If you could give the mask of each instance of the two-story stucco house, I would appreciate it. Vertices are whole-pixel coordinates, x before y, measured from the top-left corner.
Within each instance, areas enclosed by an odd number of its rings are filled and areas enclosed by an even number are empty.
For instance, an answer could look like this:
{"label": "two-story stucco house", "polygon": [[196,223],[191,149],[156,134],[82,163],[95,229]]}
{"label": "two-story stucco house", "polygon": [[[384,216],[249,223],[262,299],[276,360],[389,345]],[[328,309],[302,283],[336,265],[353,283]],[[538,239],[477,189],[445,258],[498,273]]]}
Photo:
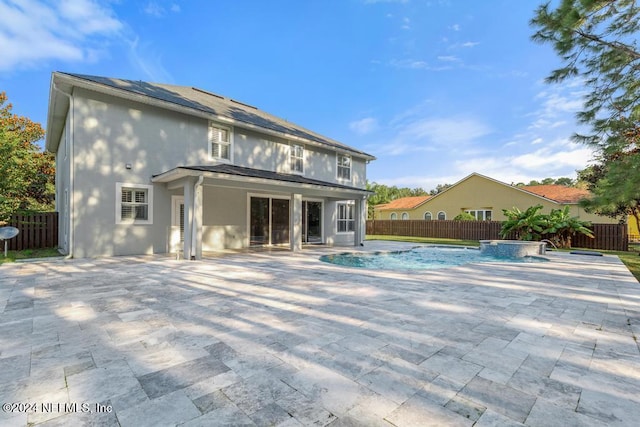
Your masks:
{"label": "two-story stucco house", "polygon": [[187,259],[200,259],[203,251],[281,245],[297,251],[305,244],[360,245],[364,239],[366,215],[366,166],[373,156],[269,114],[247,104],[196,88],[57,72],[52,74],[47,125],[46,149],[56,154],[56,201],[59,214],[59,245],[62,251],[74,257],[84,257],[177,252]]}

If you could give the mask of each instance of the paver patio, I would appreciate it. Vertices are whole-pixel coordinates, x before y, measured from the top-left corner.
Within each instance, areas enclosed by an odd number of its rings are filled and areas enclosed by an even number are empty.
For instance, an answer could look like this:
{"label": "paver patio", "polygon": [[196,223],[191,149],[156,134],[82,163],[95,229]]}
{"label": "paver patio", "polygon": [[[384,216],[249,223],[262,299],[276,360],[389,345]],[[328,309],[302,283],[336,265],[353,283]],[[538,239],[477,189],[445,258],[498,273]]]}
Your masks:
{"label": "paver patio", "polygon": [[[231,254],[195,262],[179,261],[160,256],[70,260],[0,265],[0,401],[4,404],[0,419],[2,426],[120,425],[125,426],[281,425],[382,426],[459,425],[463,426],[638,425],[640,418],[640,354],[636,337],[640,336],[640,285],[616,257],[594,257],[553,253],[548,263],[522,264],[475,264],[448,269],[405,272],[373,271],[335,266],[318,260],[320,254],[344,251],[338,248],[316,248],[297,253],[284,252]],[[411,244],[368,241],[363,250],[409,248]]]}

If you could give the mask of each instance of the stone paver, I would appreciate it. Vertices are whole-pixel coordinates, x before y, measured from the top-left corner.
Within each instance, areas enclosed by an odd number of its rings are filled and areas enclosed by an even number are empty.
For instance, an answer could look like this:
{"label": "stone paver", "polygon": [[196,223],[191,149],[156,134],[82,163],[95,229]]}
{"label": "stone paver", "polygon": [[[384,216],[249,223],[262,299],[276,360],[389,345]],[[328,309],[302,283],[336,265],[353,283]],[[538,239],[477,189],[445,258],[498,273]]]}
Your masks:
{"label": "stone paver", "polygon": [[[206,426],[210,425],[285,426],[366,426],[460,425],[465,426],[636,425],[640,417],[640,351],[636,339],[640,334],[640,285],[616,257],[590,257],[552,253],[547,263],[467,265],[449,269],[418,271],[370,271],[322,263],[319,255],[357,249],[317,247],[294,253],[281,251],[226,254],[195,262],[177,261],[165,256],[117,257],[0,265],[0,402],[4,404],[0,425]],[[407,249],[416,245],[390,242],[367,242],[362,251]]]}

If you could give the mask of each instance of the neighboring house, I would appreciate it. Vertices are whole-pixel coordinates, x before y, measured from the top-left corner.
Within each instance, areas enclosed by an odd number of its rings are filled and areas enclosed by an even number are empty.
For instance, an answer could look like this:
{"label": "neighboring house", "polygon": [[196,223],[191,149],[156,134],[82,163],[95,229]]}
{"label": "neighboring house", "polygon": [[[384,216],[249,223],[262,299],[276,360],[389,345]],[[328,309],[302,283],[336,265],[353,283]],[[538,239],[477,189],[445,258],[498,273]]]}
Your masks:
{"label": "neighboring house", "polygon": [[55,72],[51,82],[47,126],[46,149],[56,154],[56,199],[59,221],[61,250],[74,257],[181,252],[186,259],[201,258],[202,251],[280,245],[299,251],[303,244],[358,245],[363,241],[367,209],[366,168],[373,156],[271,115],[249,105],[196,88],[92,76]]}
{"label": "neighboring house", "polygon": [[516,187],[482,175],[477,173],[473,173],[435,196],[419,198],[415,197],[409,197],[395,200],[389,203],[375,206],[374,211],[375,219],[399,219],[451,220],[464,211],[470,213],[480,220],[505,221],[503,209],[511,209],[516,207],[522,210],[539,204],[543,206],[542,212],[547,213],[554,209],[569,206],[572,214],[583,220],[595,223],[617,223],[617,221],[607,217],[587,213],[578,204],[579,200],[589,196],[589,192],[581,189],[556,185],[547,185]]}
{"label": "neighboring house", "polygon": [[413,196],[409,197],[404,197],[396,199],[388,203],[374,206],[374,219],[412,219],[409,214],[410,213],[432,196]]}

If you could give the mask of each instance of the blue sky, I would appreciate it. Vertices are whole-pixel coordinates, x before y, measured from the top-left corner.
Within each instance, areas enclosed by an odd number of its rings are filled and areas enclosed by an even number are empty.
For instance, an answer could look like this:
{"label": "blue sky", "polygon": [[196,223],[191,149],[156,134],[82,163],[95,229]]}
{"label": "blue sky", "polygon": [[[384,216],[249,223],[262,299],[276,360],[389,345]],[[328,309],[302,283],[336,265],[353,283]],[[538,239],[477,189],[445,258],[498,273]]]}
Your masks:
{"label": "blue sky", "polygon": [[572,143],[569,137],[578,129],[574,117],[585,89],[577,81],[551,86],[542,81],[559,62],[550,47],[531,43],[532,29],[527,25],[540,1],[489,0],[483,1],[453,0],[213,0],[209,1],[165,0],[0,0],[0,91],[6,91],[15,112],[45,125],[51,71],[61,71],[194,86],[240,100],[374,155],[379,158],[368,166],[368,179],[382,184],[432,189],[438,184],[455,182],[475,171],[509,183],[564,176],[575,178],[575,170],[585,168],[592,154],[586,147]]}

